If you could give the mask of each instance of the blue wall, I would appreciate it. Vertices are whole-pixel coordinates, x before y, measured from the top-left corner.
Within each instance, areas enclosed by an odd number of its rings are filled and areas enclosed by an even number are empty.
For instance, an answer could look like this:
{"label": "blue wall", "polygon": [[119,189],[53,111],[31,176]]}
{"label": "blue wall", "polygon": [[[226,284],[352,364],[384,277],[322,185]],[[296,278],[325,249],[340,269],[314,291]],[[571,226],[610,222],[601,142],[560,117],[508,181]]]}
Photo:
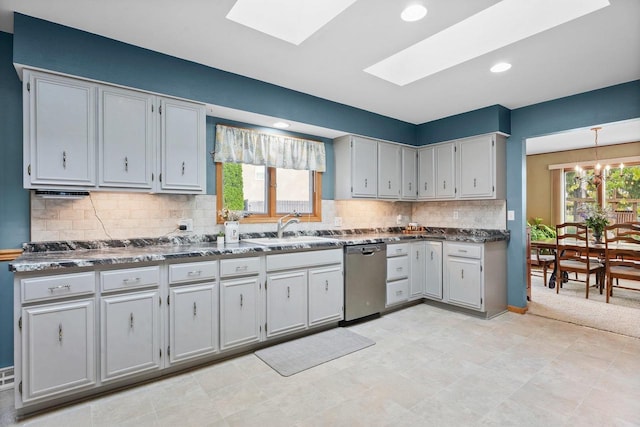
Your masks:
{"label": "blue wall", "polygon": [[495,105],[425,123],[417,126],[417,145],[422,145],[451,140],[476,135],[499,131],[507,134],[511,134],[510,110],[500,105]]}
{"label": "blue wall", "polygon": [[[0,98],[2,102],[2,109],[0,115],[0,185],[0,249],[20,248],[22,243],[29,240],[29,192],[22,188],[22,87],[12,63],[12,35],[0,31]],[[13,366],[13,276],[8,270],[8,263],[0,261],[0,367]]]}
{"label": "blue wall", "polygon": [[299,92],[159,53],[61,25],[16,13],[14,17],[14,63],[27,65],[185,98],[334,129],[409,144],[415,144],[416,135],[415,125]]}

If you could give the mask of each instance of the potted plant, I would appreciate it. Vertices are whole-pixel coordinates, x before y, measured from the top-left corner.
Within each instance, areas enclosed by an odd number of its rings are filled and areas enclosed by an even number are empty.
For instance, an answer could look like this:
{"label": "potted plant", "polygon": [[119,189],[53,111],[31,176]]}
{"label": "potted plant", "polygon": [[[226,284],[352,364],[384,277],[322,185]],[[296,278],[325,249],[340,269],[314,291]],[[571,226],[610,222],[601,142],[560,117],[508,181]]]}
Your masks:
{"label": "potted plant", "polygon": [[225,233],[222,231],[220,231],[217,236],[217,240],[216,241],[218,246],[224,246]]}
{"label": "potted plant", "polygon": [[606,226],[610,224],[609,218],[611,215],[610,209],[606,208],[602,208],[596,204],[583,204],[578,211],[580,215],[584,218],[586,226],[592,230],[595,243],[601,243],[602,234]]}

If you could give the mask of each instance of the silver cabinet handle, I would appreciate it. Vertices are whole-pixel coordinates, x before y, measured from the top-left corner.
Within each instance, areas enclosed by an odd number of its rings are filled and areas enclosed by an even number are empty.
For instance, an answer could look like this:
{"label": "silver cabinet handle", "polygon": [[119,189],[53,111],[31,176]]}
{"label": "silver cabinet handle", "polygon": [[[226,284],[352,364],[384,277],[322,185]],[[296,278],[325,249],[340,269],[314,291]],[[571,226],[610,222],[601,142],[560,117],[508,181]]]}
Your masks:
{"label": "silver cabinet handle", "polygon": [[365,188],[367,188],[368,184],[368,182],[367,178],[365,178],[364,183]]}
{"label": "silver cabinet handle", "polygon": [[195,270],[187,272],[188,276],[197,276],[201,275],[202,271],[200,270]]}
{"label": "silver cabinet handle", "polygon": [[181,172],[184,177],[185,171],[185,163],[184,161],[182,162],[181,171]]}
{"label": "silver cabinet handle", "polygon": [[446,180],[444,180],[443,183],[443,189],[446,189]]}
{"label": "silver cabinet handle", "polygon": [[290,288],[291,287],[287,286],[287,298],[290,298]]}
{"label": "silver cabinet handle", "polygon": [[409,182],[408,187],[409,187],[409,191],[411,191],[412,184],[413,183]]}
{"label": "silver cabinet handle", "polygon": [[419,251],[416,251],[416,260],[419,260]]}
{"label": "silver cabinet handle", "polygon": [[430,259],[433,260],[433,254],[434,254],[432,250],[430,254]]}
{"label": "silver cabinet handle", "polygon": [[60,343],[62,342],[63,336],[63,332],[62,325],[60,322],[58,330],[58,338]]}
{"label": "silver cabinet handle", "polygon": [[130,314],[130,328],[133,328],[134,326],[134,317],[132,311]]}
{"label": "silver cabinet handle", "polygon": [[464,279],[464,271],[462,268],[461,273],[461,279]]}
{"label": "silver cabinet handle", "polygon": [[238,266],[236,267],[236,271],[246,271],[248,269],[248,265],[244,265],[242,266]]}
{"label": "silver cabinet handle", "polygon": [[391,182],[389,179],[388,184],[388,189],[391,189]]}
{"label": "silver cabinet handle", "polygon": [[325,280],[325,291],[328,291],[328,280]]}
{"label": "silver cabinet handle", "polygon": [[123,279],[122,283],[127,284],[136,283],[141,281],[141,278],[139,277],[134,277],[136,278],[131,278]]}
{"label": "silver cabinet handle", "polygon": [[475,189],[476,187],[476,183],[477,181],[475,177],[473,180],[473,185]]}
{"label": "silver cabinet handle", "polygon": [[48,288],[51,293],[55,292],[54,291],[62,289],[69,290],[71,286],[67,284],[63,284],[65,285],[59,285],[54,287],[50,287]]}
{"label": "silver cabinet handle", "polygon": [[63,169],[66,169],[66,165],[67,157],[66,151],[63,151],[62,156],[62,163]]}
{"label": "silver cabinet handle", "polygon": [[197,314],[197,306],[195,301],[194,300],[193,307],[193,316],[196,316]]}
{"label": "silver cabinet handle", "polygon": [[464,249],[458,249],[458,252],[463,253],[467,253],[468,251]]}
{"label": "silver cabinet handle", "polygon": [[396,296],[399,296],[403,294],[403,291],[402,290],[398,290],[397,292],[396,290]]}
{"label": "silver cabinet handle", "polygon": [[403,267],[398,267],[397,266],[396,271],[402,271],[403,269]]}
{"label": "silver cabinet handle", "polygon": [[242,308],[243,304],[243,294],[240,294],[240,305]]}
{"label": "silver cabinet handle", "polygon": [[124,164],[125,172],[128,172],[128,157],[125,157],[124,160]]}
{"label": "silver cabinet handle", "polygon": [[424,185],[424,189],[426,192],[427,188],[427,182],[425,182]]}
{"label": "silver cabinet handle", "polygon": [[403,249],[401,248],[396,248],[396,253],[402,253]]}

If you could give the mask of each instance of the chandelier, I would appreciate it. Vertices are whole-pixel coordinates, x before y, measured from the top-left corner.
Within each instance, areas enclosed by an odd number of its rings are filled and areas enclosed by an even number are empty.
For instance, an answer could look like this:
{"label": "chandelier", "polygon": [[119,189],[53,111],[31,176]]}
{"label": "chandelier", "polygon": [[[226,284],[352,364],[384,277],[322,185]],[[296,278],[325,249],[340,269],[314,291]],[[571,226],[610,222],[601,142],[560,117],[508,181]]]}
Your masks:
{"label": "chandelier", "polygon": [[[575,167],[576,174],[575,179],[580,182],[583,183],[591,184],[597,188],[605,181],[611,168],[609,164],[603,168],[599,161],[598,154],[598,133],[603,127],[594,127],[590,129],[595,132],[595,163],[592,175],[587,173],[581,166],[577,165]],[[621,163],[619,167],[621,169],[625,166]]]}

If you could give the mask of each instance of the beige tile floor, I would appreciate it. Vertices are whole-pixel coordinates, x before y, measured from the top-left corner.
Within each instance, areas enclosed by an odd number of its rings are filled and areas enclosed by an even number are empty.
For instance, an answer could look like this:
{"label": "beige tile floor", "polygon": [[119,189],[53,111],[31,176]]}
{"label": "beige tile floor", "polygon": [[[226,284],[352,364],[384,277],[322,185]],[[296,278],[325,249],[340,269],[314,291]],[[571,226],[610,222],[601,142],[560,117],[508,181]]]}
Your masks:
{"label": "beige tile floor", "polygon": [[14,423],[13,391],[0,392],[0,425],[57,426],[359,426],[463,426],[467,425],[524,426],[640,426],[640,340],[532,315],[505,314],[491,320],[482,320],[420,304],[350,328],[375,340],[376,345],[287,378],[282,377],[252,354],[242,356],[177,376],[51,412]]}

